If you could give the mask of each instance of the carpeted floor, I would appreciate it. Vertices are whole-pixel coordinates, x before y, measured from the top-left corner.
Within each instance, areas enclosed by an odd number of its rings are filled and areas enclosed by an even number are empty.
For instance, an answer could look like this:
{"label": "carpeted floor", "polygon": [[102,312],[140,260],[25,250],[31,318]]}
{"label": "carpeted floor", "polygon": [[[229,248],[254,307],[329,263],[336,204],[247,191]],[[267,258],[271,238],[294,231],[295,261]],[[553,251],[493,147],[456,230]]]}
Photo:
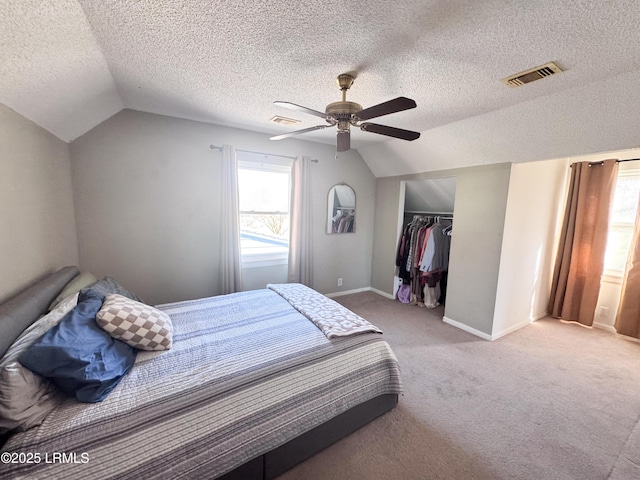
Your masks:
{"label": "carpeted floor", "polygon": [[384,336],[394,350],[402,368],[405,392],[395,409],[281,476],[279,480],[354,479],[534,479],[539,480],[554,479],[640,479],[640,344],[598,329],[590,329],[552,319],[544,319],[493,342],[488,342],[442,322],[443,309],[430,310],[402,304],[370,292],[365,292],[335,299],[384,330]]}

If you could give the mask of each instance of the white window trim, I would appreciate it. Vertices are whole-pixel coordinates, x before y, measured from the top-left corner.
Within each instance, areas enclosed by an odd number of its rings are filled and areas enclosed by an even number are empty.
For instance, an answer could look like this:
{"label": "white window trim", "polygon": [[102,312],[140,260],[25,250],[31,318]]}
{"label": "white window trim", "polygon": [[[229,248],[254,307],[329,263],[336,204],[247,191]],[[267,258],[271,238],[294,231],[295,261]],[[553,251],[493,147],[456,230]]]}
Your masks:
{"label": "white window trim", "polygon": [[[615,284],[622,284],[622,280],[624,276],[624,268],[620,270],[616,269],[609,269],[605,268],[602,275],[601,280],[603,282]],[[618,177],[636,177],[640,176],[640,169],[634,166],[623,169],[620,169],[618,173]],[[632,222],[613,222],[609,224],[608,230],[616,226],[621,227],[619,226],[629,227],[633,229],[635,224]]]}
{"label": "white window trim", "polygon": [[640,168],[637,168],[634,164],[633,168],[629,167],[624,169],[621,168],[618,173],[618,177],[625,176],[639,176],[640,174]]}
{"label": "white window trim", "polygon": [[244,160],[238,160],[238,169],[247,169],[261,171],[273,171],[290,174],[291,172],[291,167],[285,165],[277,164],[266,162],[260,162]]}
{"label": "white window trim", "polygon": [[288,251],[286,252],[282,252],[267,254],[261,254],[257,253],[251,254],[242,254],[242,269],[253,268],[258,268],[275,266],[288,265]]}
{"label": "white window trim", "polygon": [[[241,249],[241,267],[244,269],[269,267],[287,265],[289,253],[287,248],[286,252],[264,253],[243,253]],[[289,177],[289,184],[291,179],[291,166],[265,161],[238,160],[238,169],[245,169],[270,172],[286,173]],[[240,211],[239,214],[258,214],[267,212],[253,211]],[[276,213],[290,215],[290,205],[289,211]]]}
{"label": "white window trim", "polygon": [[603,276],[602,281],[609,283],[615,283],[620,284],[622,283],[622,279],[624,275],[624,271],[618,270],[608,269],[603,270]]}
{"label": "white window trim", "polygon": [[621,285],[624,273],[620,271],[616,270],[605,270],[601,278],[601,283],[607,283]]}

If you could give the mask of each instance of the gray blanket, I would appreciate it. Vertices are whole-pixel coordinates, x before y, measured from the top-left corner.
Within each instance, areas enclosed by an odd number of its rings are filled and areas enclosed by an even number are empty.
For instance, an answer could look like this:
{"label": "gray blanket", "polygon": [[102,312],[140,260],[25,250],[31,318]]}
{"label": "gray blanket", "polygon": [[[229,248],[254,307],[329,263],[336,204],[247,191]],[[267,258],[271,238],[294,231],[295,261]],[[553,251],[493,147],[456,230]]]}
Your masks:
{"label": "gray blanket", "polygon": [[174,322],[174,346],[169,352],[140,352],[133,368],[106,400],[98,404],[81,404],[70,399],[51,413],[41,426],[12,436],[2,451],[38,455],[40,462],[0,464],[0,476],[7,478],[63,478],[67,479],[128,478],[214,478],[286,442],[360,403],[382,394],[401,393],[400,371],[395,356],[381,335],[372,333],[329,339],[315,326],[272,290],[260,290],[159,306]]}

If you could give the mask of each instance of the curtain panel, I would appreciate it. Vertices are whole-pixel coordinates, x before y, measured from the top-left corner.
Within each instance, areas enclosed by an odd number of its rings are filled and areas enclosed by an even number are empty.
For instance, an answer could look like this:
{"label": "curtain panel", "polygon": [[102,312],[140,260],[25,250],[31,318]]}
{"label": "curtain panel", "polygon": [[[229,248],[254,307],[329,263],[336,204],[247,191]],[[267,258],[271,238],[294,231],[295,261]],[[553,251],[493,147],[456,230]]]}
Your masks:
{"label": "curtain panel", "polygon": [[615,328],[618,333],[636,338],[640,338],[640,197],[636,215],[634,232],[624,275],[620,302],[616,318]]}
{"label": "curtain panel", "polygon": [[551,316],[591,326],[593,322],[604,264],[604,260],[610,209],[613,198],[613,193],[618,171],[618,164],[615,159],[596,163],[582,162],[572,164],[572,168],[568,195],[556,260],[548,309]]}
{"label": "curtain panel", "polygon": [[289,256],[288,261],[288,283],[301,283],[312,288],[313,276],[313,252],[312,243],[313,233],[312,210],[311,181],[311,161],[309,157],[298,157],[294,160],[292,173]]}
{"label": "curtain panel", "polygon": [[240,242],[239,211],[238,175],[236,154],[234,146],[224,145],[222,149],[222,178],[220,190],[221,194],[220,237],[220,259],[221,293],[226,294],[242,291],[241,248]]}

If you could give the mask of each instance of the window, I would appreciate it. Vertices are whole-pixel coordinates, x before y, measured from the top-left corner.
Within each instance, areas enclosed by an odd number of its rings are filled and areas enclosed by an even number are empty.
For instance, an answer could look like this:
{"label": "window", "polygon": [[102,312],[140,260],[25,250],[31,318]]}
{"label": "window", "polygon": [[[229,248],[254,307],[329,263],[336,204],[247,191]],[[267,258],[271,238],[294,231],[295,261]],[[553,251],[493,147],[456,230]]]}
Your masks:
{"label": "window", "polygon": [[283,265],[288,263],[289,233],[290,173],[290,167],[281,165],[242,160],[238,160],[238,177],[240,220],[241,254],[243,268]]}
{"label": "window", "polygon": [[624,272],[633,233],[640,190],[640,169],[622,169],[622,163],[616,185],[605,254],[605,274],[614,277],[621,277]]}

